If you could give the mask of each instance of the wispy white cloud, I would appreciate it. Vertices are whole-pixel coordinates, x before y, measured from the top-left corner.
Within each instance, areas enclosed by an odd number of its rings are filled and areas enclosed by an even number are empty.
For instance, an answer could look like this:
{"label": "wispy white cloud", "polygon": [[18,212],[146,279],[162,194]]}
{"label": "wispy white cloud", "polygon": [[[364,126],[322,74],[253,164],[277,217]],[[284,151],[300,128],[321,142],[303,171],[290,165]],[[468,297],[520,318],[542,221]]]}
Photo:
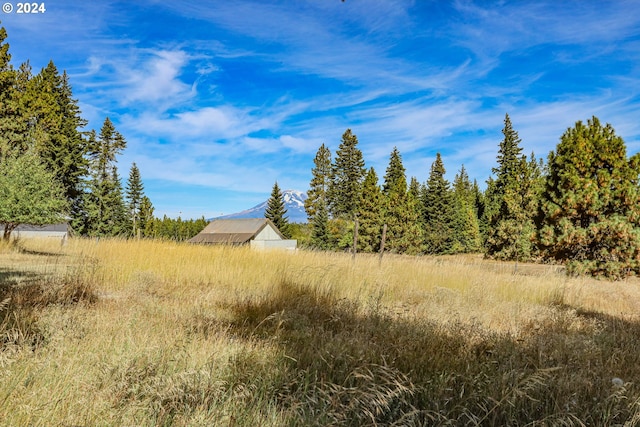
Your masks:
{"label": "wispy white cloud", "polygon": [[141,69],[136,69],[129,67],[124,67],[118,71],[129,76],[125,81],[125,102],[130,103],[138,102],[153,103],[160,101],[173,100],[174,103],[177,98],[184,98],[191,95],[191,85],[182,82],[179,78],[180,73],[188,60],[188,55],[182,51],[151,51],[149,59],[143,63]]}

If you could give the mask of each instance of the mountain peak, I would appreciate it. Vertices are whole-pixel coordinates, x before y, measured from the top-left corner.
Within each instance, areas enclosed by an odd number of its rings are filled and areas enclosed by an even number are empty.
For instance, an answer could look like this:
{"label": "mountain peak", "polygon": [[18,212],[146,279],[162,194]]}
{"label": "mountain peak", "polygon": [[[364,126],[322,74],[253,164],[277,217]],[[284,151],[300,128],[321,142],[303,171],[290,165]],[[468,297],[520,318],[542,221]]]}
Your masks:
{"label": "mountain peak", "polygon": [[[303,223],[307,222],[307,215],[304,206],[304,202],[307,198],[307,194],[305,192],[296,190],[284,190],[282,193],[285,206],[287,211],[286,215],[290,223]],[[268,199],[263,202],[249,209],[239,212],[218,217],[217,218],[231,219],[232,218],[264,218],[264,214],[267,206]]]}

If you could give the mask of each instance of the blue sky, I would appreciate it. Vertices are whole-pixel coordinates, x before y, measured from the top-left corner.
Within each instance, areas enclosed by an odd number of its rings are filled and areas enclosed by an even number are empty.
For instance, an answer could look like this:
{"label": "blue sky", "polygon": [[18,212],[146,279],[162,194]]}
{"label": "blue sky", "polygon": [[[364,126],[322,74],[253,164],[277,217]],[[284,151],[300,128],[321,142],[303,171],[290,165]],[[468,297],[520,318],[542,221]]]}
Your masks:
{"label": "blue sky", "polygon": [[276,179],[282,189],[307,190],[316,150],[324,142],[334,154],[347,127],[357,134],[366,163],[383,176],[393,147],[398,146],[408,175],[425,182],[436,153],[441,151],[449,180],[464,163],[469,175],[483,185],[494,165],[504,117],[508,113],[526,151],[545,158],[567,128],[594,115],[611,124],[626,141],[629,155],[640,151],[640,1],[564,1],[292,0],[90,1],[46,0],[44,14],[23,14],[1,13],[15,67],[28,58],[36,73],[52,59],[60,71],[66,70],[89,129],[99,129],[107,115],[129,142],[119,161],[119,170],[125,182],[132,162],[136,162],[158,216],[210,217],[246,209],[266,199]]}

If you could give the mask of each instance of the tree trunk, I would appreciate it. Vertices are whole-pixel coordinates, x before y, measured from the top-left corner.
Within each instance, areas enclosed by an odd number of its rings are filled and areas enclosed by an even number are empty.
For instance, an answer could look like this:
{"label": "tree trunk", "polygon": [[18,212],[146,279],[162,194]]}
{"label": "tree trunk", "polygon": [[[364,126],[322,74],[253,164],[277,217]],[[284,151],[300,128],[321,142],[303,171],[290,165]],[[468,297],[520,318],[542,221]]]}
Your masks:
{"label": "tree trunk", "polygon": [[11,233],[16,226],[10,223],[6,223],[4,224],[3,239],[5,241],[9,241]]}

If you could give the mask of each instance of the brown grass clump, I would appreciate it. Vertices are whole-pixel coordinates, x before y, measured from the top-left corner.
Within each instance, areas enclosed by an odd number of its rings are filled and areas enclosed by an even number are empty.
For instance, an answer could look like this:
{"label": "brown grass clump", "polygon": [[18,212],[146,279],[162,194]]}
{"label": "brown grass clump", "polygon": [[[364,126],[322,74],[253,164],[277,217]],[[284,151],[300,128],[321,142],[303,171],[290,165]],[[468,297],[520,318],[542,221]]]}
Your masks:
{"label": "brown grass clump", "polygon": [[386,256],[380,265],[376,257],[314,252],[254,252],[247,248],[195,246],[168,242],[72,239],[63,247],[41,242],[23,242],[21,251],[0,249],[0,277],[3,291],[0,310],[4,315],[3,333],[20,338],[5,341],[0,352],[0,425],[205,425],[224,426],[343,425],[347,426],[498,425],[634,425],[639,421],[640,330],[638,281],[607,282],[568,277],[551,267],[483,261],[479,256],[437,257]]}

